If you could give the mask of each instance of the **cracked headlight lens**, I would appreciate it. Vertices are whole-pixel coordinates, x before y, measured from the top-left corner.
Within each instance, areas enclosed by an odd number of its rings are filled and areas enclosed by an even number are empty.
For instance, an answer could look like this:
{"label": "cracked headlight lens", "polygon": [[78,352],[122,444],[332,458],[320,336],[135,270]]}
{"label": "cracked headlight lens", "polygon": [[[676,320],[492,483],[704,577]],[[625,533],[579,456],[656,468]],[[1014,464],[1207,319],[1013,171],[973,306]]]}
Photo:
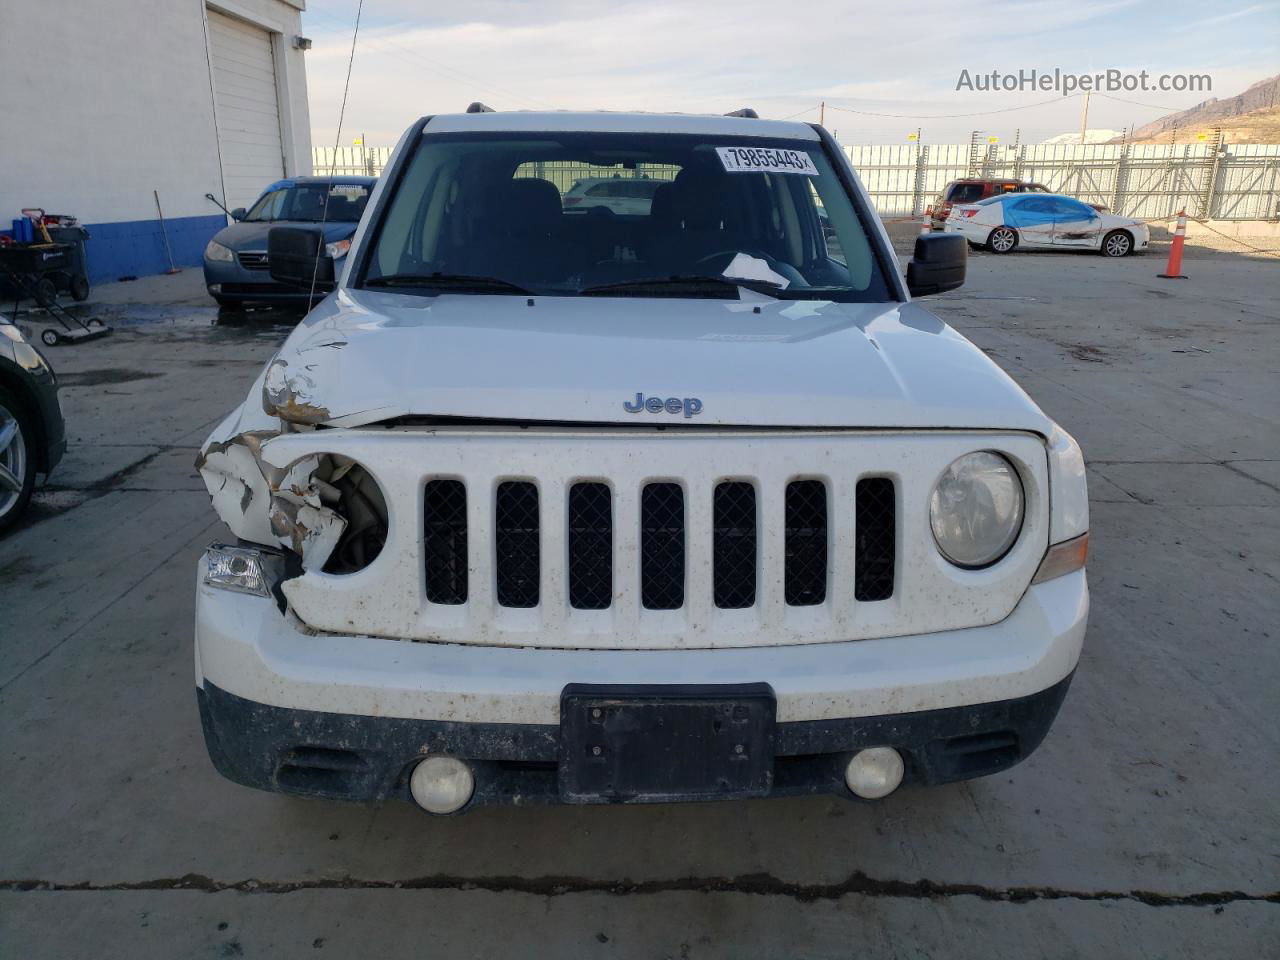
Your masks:
{"label": "cracked headlight lens", "polygon": [[220,262],[232,262],[234,259],[234,254],[231,249],[219,243],[215,240],[210,240],[207,245],[204,251],[205,258],[211,261]]}
{"label": "cracked headlight lens", "polygon": [[1024,510],[1024,493],[1015,468],[1005,457],[989,450],[964,455],[951,463],[936,484],[930,500],[930,523],[938,549],[947,560],[959,567],[974,569],[992,565],[1005,556],[1012,547],[1021,529]]}
{"label": "cracked headlight lens", "polygon": [[252,548],[215,544],[206,549],[205,557],[207,566],[203,584],[229,590],[270,598],[272,594],[272,587],[282,578],[284,571],[284,559],[280,554]]}

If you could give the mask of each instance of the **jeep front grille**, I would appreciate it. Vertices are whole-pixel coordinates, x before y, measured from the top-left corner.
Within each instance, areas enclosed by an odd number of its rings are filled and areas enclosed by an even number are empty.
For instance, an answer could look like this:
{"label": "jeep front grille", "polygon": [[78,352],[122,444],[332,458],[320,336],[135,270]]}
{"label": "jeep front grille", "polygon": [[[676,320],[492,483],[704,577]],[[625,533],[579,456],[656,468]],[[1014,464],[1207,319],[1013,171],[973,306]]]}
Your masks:
{"label": "jeep front grille", "polygon": [[[569,487],[566,528],[568,597],[572,609],[608,610],[614,593],[612,493],[605,482],[580,482]],[[642,604],[646,610],[672,610],[684,607],[686,554],[685,493],[680,484],[665,482],[645,484],[641,494],[640,563]],[[758,558],[756,490],[748,481],[725,481],[715,485],[712,510],[713,600],[716,609],[748,609],[756,604]],[[507,481],[498,486],[495,501],[495,564],[498,605],[528,609],[539,604],[541,522],[537,486],[527,481]],[[788,606],[812,606],[826,602],[828,569],[827,488],[821,480],[796,480],[787,485],[785,497],[785,601]],[[460,480],[428,480],[425,495],[426,594],[431,603],[462,604],[467,600],[466,488]],[[855,599],[862,602],[886,600],[893,594],[895,540],[894,484],[889,478],[860,479],[856,488]]]}
{"label": "jeep front grille", "polygon": [[[315,450],[354,459],[376,480],[387,501],[388,536],[377,558],[350,577],[310,571],[285,581],[281,590],[301,621],[316,631],[445,643],[555,648],[628,649],[763,647],[881,638],[984,625],[1007,618],[1025,592],[1048,544],[1047,460],[1042,439],[1029,434],[961,431],[690,432],[593,429],[454,429],[404,427],[327,430],[285,435],[263,445],[273,467],[287,465]],[[1019,464],[1028,498],[1023,530],[1008,558],[977,575],[941,560],[928,525],[928,504],[934,481],[958,455],[996,449]]]}

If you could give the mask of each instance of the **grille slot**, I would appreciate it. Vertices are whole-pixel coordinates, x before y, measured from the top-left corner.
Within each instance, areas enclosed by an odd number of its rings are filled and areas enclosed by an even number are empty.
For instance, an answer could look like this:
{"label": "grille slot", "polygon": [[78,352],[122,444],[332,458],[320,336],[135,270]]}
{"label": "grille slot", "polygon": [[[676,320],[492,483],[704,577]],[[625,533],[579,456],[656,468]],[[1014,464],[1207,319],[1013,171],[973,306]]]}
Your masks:
{"label": "grille slot", "polygon": [[890,598],[894,590],[896,534],[896,508],[894,482],[887,477],[859,479],[856,489],[855,523],[856,535],[855,560],[855,600],[861,602],[878,601]]}
{"label": "grille slot", "polygon": [[751,482],[725,481],[716,485],[713,504],[713,528],[714,601],[716,608],[737,609],[752,607],[756,601],[757,540],[756,493]]}
{"label": "grille slot", "polygon": [[237,256],[240,266],[248,270],[267,270],[269,266],[268,259],[268,255],[266,251],[241,251]]}
{"label": "grille slot", "polygon": [[678,609],[683,606],[685,589],[685,517],[683,489],[676,483],[650,483],[643,488],[641,500],[641,593],[643,606],[647,609]]}
{"label": "grille slot", "polygon": [[787,485],[785,500],[785,561],[784,592],[786,605],[801,606],[822,604],[826,598],[827,560],[827,501],[825,484],[818,480],[796,480]]}
{"label": "grille slot", "polygon": [[432,603],[454,605],[463,604],[467,601],[468,574],[466,500],[466,488],[459,479],[436,479],[426,483],[424,498],[425,527],[426,597]]}
{"label": "grille slot", "polygon": [[576,609],[599,610],[609,608],[612,598],[612,509],[610,488],[604,483],[586,482],[575,484],[570,488],[568,502],[568,551],[569,565],[568,578],[570,605]]}
{"label": "grille slot", "polygon": [[540,542],[538,489],[534,483],[526,481],[506,481],[498,485],[495,502],[495,518],[496,590],[498,604],[505,607],[531,608],[539,604]]}

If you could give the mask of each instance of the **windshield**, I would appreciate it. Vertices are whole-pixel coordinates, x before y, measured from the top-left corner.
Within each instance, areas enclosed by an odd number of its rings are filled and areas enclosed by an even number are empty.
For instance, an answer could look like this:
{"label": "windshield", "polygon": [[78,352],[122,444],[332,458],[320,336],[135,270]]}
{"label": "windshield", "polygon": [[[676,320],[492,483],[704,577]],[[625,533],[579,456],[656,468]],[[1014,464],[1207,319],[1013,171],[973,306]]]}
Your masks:
{"label": "windshield", "polygon": [[594,132],[586,133],[425,135],[410,159],[382,220],[359,285],[432,295],[440,292],[569,295],[739,297],[743,287],[778,298],[880,301],[891,299],[867,230],[818,141]]}
{"label": "windshield", "polygon": [[[254,222],[291,221],[308,222],[356,222],[360,219],[368,199],[370,187],[360,184],[332,184],[317,183],[296,185],[270,191],[262,196],[247,213],[243,220]],[[325,210],[325,196],[328,192],[328,206]]]}

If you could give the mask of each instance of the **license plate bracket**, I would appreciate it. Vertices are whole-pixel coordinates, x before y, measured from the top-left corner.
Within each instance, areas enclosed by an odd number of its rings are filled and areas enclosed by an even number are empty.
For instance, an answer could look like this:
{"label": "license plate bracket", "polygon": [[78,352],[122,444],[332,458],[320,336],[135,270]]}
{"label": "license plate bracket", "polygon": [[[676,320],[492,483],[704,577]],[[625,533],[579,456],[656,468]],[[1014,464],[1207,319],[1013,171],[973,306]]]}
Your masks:
{"label": "license plate bracket", "polygon": [[720,685],[611,685],[571,684],[562,691],[558,775],[561,800],[572,803],[619,803],[725,799],[764,796],[770,792],[773,774],[776,697],[768,683]]}

